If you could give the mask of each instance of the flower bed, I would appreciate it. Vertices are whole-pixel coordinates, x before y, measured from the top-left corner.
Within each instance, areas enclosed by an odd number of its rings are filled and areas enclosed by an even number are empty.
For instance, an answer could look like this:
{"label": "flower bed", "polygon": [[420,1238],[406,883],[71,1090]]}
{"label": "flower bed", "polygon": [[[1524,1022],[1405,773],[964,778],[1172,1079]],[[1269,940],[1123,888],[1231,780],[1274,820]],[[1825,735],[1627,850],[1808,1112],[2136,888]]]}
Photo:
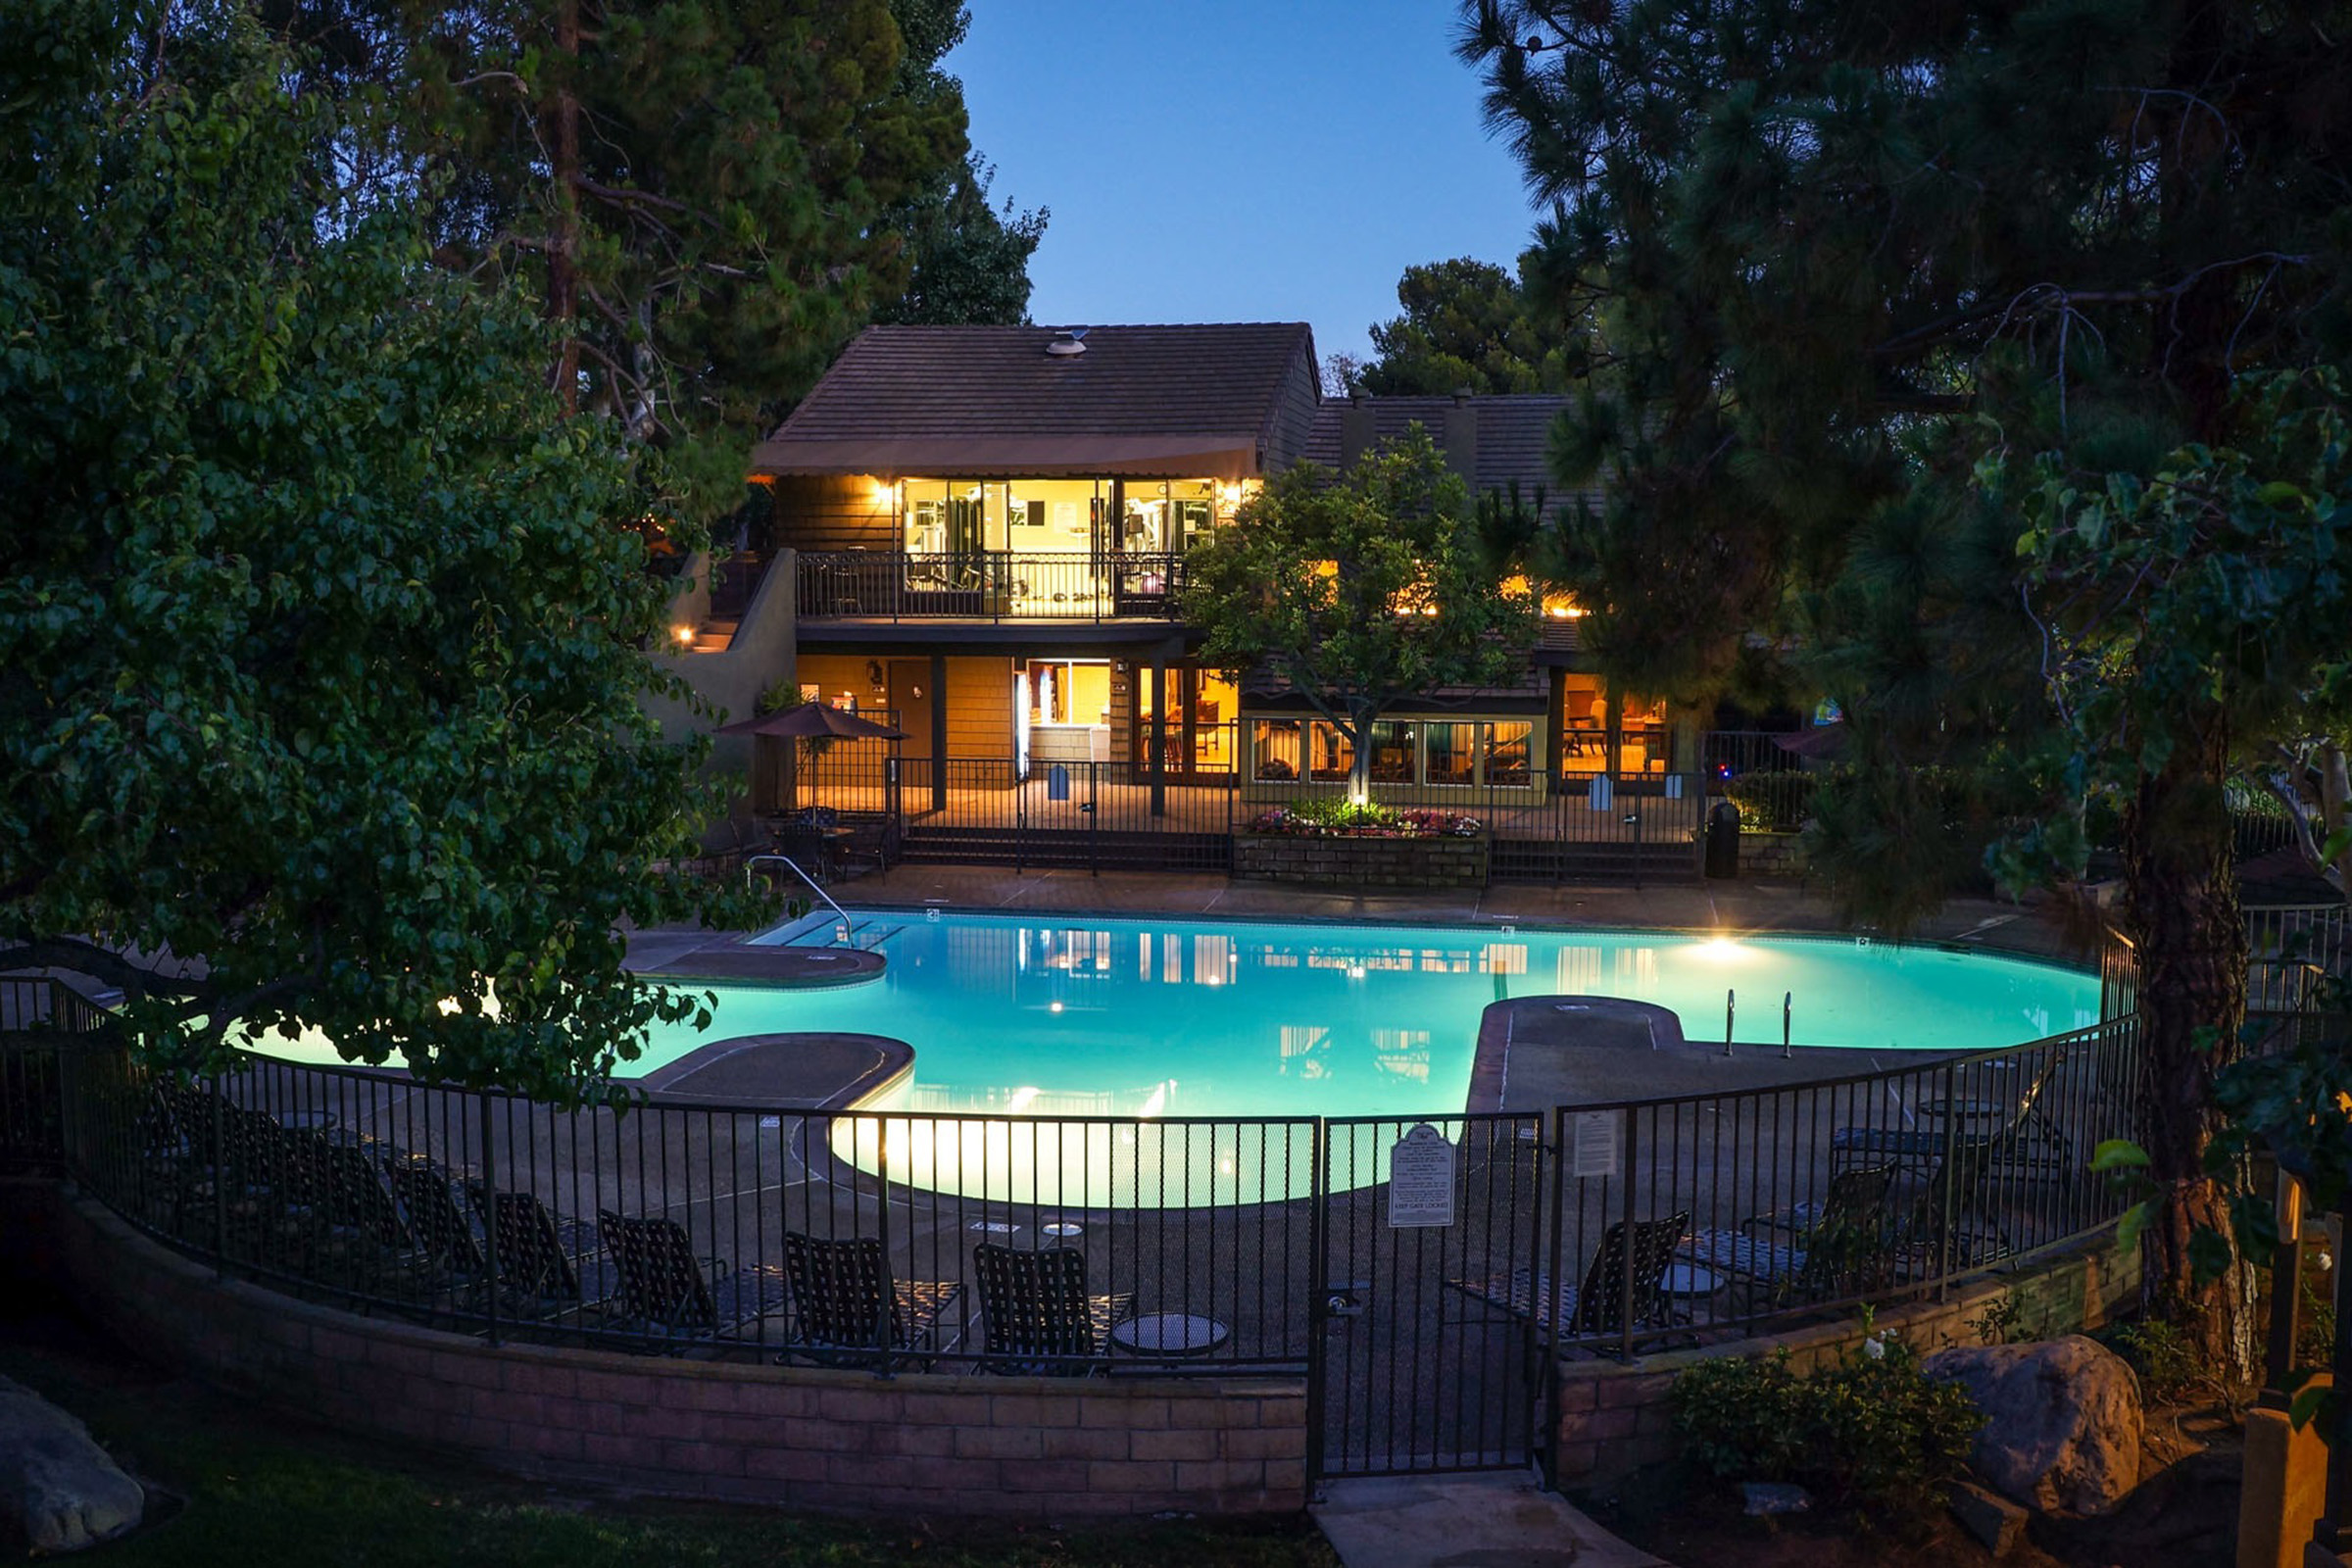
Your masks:
{"label": "flower bed", "polygon": [[1476,837],[1484,831],[1482,822],[1466,814],[1437,809],[1399,809],[1374,805],[1359,805],[1337,801],[1299,801],[1261,812],[1249,826],[1249,832],[1267,836],[1332,838],[1419,839],[1446,837]]}

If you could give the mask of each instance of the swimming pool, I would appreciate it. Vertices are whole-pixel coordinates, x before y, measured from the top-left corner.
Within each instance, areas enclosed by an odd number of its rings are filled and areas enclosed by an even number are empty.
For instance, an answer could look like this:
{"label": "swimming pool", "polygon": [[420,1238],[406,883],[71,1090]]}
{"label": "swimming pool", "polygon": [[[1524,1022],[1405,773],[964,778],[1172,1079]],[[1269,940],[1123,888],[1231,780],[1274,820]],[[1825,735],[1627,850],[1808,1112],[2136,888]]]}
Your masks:
{"label": "swimming pool", "polygon": [[[1783,995],[1790,997],[1795,1042],[1886,1051],[1983,1049],[2028,1041],[2097,1021],[2097,978],[2058,966],[1977,952],[1788,938],[1720,939],[1657,932],[1186,921],[1060,915],[987,915],[859,910],[858,939],[886,955],[884,976],[866,985],[817,992],[723,987],[710,1030],[662,1032],[637,1067],[650,1071],[709,1039],[789,1029],[877,1033],[910,1042],[917,1057],[900,1102],[910,1109],[1113,1116],[1326,1116],[1412,1114],[1462,1107],[1483,1008],[1496,1000],[1557,993],[1642,999],[1677,1011],[1690,1038],[1721,1040],[1727,991],[1736,998],[1740,1041],[1779,1040]],[[821,946],[833,941],[834,921],[759,939]]]}
{"label": "swimming pool", "polygon": [[[798,1031],[871,1033],[907,1041],[916,1052],[911,1073],[832,1128],[834,1152],[861,1169],[940,1192],[1022,1197],[1076,1207],[1201,1206],[1306,1189],[1311,1141],[1291,1124],[1237,1126],[1234,1118],[1438,1117],[1464,1109],[1482,1011],[1494,1001],[1563,993],[1638,999],[1673,1009],[1691,1039],[1721,1041],[1727,992],[1738,1002],[1738,1040],[1779,1042],[1783,995],[1788,996],[1795,1042],[1880,1052],[1984,1049],[2030,1041],[2097,1022],[2096,976],[1985,952],[1784,937],[1726,939],[1659,931],[1191,921],[1062,914],[989,915],[921,910],[858,910],[855,941],[886,956],[879,980],[827,991],[712,984],[717,1003],[709,1028],[658,1027],[629,1073],[649,1073],[707,1044],[738,1036]],[[1377,1180],[1395,1125],[1363,1134],[1334,1188]],[[781,927],[755,942],[830,945],[835,920]],[[266,1048],[303,1060],[334,1061],[328,1042],[311,1036]]]}

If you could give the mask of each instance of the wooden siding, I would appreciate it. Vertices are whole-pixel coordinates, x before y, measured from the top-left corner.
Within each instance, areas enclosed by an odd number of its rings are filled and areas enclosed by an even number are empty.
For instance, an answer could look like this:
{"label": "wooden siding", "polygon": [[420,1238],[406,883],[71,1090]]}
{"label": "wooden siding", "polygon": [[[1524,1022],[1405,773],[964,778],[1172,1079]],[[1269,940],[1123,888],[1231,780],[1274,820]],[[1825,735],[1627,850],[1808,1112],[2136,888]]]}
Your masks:
{"label": "wooden siding", "polygon": [[955,658],[947,660],[947,703],[948,754],[951,759],[1009,759],[1014,753],[1014,724],[1011,659]]}
{"label": "wooden siding", "polygon": [[902,546],[902,530],[892,500],[876,498],[876,479],[866,475],[831,476],[786,475],[775,480],[774,487],[778,545],[808,551],[868,550],[893,552]]}

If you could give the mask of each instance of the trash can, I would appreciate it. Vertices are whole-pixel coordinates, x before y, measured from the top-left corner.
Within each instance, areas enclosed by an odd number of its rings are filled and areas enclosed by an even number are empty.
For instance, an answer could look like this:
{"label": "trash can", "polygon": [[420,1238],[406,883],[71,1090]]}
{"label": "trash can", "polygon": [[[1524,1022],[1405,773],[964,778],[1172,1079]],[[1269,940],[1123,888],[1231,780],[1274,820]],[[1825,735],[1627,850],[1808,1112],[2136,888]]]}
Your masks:
{"label": "trash can", "polygon": [[1736,879],[1739,867],[1740,809],[1736,804],[1727,800],[1717,804],[1710,812],[1705,832],[1703,863],[1704,877],[1711,879]]}

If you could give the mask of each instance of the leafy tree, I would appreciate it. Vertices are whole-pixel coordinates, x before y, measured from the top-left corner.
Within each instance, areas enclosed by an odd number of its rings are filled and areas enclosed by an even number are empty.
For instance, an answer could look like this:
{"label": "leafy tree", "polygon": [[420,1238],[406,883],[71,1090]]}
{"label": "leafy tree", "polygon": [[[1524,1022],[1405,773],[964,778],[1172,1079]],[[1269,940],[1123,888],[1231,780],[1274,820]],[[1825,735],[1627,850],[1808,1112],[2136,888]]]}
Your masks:
{"label": "leafy tree", "polygon": [[1500,684],[1522,669],[1538,629],[1533,601],[1505,593],[1467,489],[1417,424],[1336,477],[1308,464],[1287,470],[1242,504],[1235,523],[1195,549],[1186,561],[1185,618],[1203,633],[1201,659],[1229,668],[1259,671],[1286,681],[1338,729],[1352,748],[1351,798],[1369,797],[1369,726],[1400,699],[1444,686]]}
{"label": "leafy tree", "polygon": [[1572,372],[1555,337],[1544,330],[1517,278],[1500,267],[1467,258],[1407,267],[1396,288],[1403,315],[1369,328],[1376,359],[1345,368],[1346,390],[1382,395],[1447,395],[1465,389],[1480,395],[1562,390]]}
{"label": "leafy tree", "polygon": [[970,160],[936,202],[926,204],[908,227],[914,262],[905,292],[876,311],[876,320],[896,324],[1026,324],[1031,287],[1027,265],[1043,238],[1050,214],[1044,207],[1021,213],[1007,197],[1001,210],[990,205],[990,188],[994,170]]}
{"label": "leafy tree", "polygon": [[[1044,234],[1050,214],[1044,207],[1020,213],[1008,198],[1000,210],[989,201],[994,169],[969,153],[956,165],[937,171],[885,220],[905,236],[912,263],[903,292],[878,306],[873,318],[899,324],[1025,324],[1031,284],[1026,268]],[[959,116],[962,110],[960,83],[942,69],[943,60],[968,33],[969,12],[956,0],[891,0],[904,41],[901,74],[906,96],[921,103],[952,103]]]}
{"label": "leafy tree", "polygon": [[247,1031],[318,1029],[349,1058],[379,1063],[395,1051],[422,1074],[557,1095],[633,1054],[650,1022],[693,1012],[694,998],[637,984],[622,968],[618,923],[754,914],[660,869],[695,850],[702,809],[690,753],[662,745],[639,695],[676,690],[643,650],[660,636],[664,595],[627,519],[660,508],[611,420],[562,416],[543,382],[551,337],[529,301],[461,282],[427,264],[418,214],[380,198],[360,204],[330,177],[354,134],[319,96],[291,93],[289,65],[234,4],[3,0],[0,117],[0,477],[15,510],[0,554],[0,969],[62,965],[120,986],[132,1038],[164,1064],[219,1062]]}
{"label": "leafy tree", "polygon": [[[1545,304],[1609,320],[1611,374],[1585,397],[1556,450],[1562,478],[1609,477],[1610,501],[1563,519],[1549,563],[1587,601],[1587,633],[1611,677],[1689,700],[1721,686],[1750,636],[1804,640],[1806,670],[1847,712],[1853,767],[1823,803],[1822,861],[1851,914],[1899,926],[1951,892],[1949,858],[1884,854],[1886,846],[1974,831],[2010,877],[2065,875],[2081,864],[2084,819],[2112,779],[2124,821],[2127,928],[2140,950],[2150,1155],[2171,1206],[2149,1233],[2150,1277],[2165,1307],[2199,1324],[2208,1360],[2242,1364],[2247,1338],[2230,1285],[2199,1283],[2186,1245],[2222,1208],[2203,1157],[2218,1122],[2208,1083],[2237,1043],[2245,959],[2220,786],[2231,765],[2276,744],[2312,666],[2239,662],[2231,650],[2280,612],[2301,626],[2333,590],[2326,570],[2281,584],[2265,558],[2208,513],[2191,533],[2208,597],[2176,596],[2160,544],[2211,478],[2235,497],[2237,470],[2280,479],[2256,439],[2265,400],[2234,392],[2241,375],[2343,361],[2352,122],[2342,0],[2247,7],[2136,0],[1970,0],[1928,8],[1867,0],[1598,6],[1541,0],[1470,0],[1463,50],[1486,70],[1490,112],[1555,211],[1538,238]],[[2091,602],[2108,630],[2159,613],[2182,640],[2172,655],[2090,672],[2121,692],[2096,734],[2045,661]],[[2130,541],[2090,539],[2082,499],[2103,497]],[[2045,462],[2069,477],[2051,492],[2026,480]]]}
{"label": "leafy tree", "polygon": [[596,410],[664,455],[677,503],[706,517],[738,502],[748,448],[817,376],[849,336],[905,288],[917,261],[911,229],[957,230],[944,212],[967,171],[963,101],[935,64],[959,33],[961,11],[925,0],[899,0],[926,54],[910,50],[890,0],[494,0],[454,10],[433,0],[265,0],[274,23],[310,50],[305,79],[334,91],[386,134],[363,139],[365,174],[377,198],[398,201],[420,184],[436,193],[431,222],[437,259],[468,276],[524,279],[563,330],[550,378],[564,406]]}

